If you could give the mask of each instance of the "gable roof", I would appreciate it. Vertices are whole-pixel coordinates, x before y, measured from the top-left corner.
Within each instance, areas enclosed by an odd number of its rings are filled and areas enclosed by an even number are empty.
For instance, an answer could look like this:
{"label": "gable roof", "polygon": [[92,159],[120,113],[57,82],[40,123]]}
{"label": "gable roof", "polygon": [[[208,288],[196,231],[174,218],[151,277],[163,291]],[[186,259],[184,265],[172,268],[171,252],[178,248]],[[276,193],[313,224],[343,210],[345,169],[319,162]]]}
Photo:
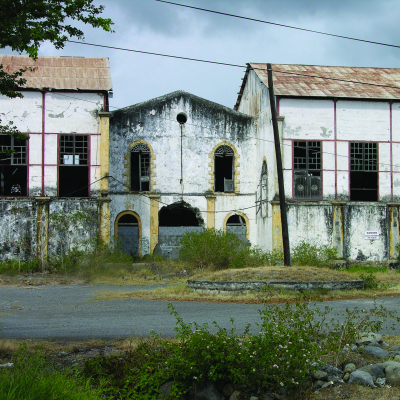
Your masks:
{"label": "gable roof", "polygon": [[[324,97],[370,99],[400,99],[400,68],[379,68],[324,66],[279,64],[272,64],[274,89],[275,96]],[[249,63],[246,71],[244,80],[240,90],[235,109],[239,106],[241,98],[250,70],[253,70],[264,84],[268,87],[267,67],[267,63]]]}
{"label": "gable roof", "polygon": [[57,90],[94,90],[107,91],[112,90],[112,85],[108,58],[63,57],[39,57],[36,61],[27,56],[13,55],[0,55],[0,64],[3,64],[3,70],[9,73],[15,72],[22,68],[33,67],[32,71],[28,70],[21,76],[27,80],[23,88],[38,89],[51,88]]}

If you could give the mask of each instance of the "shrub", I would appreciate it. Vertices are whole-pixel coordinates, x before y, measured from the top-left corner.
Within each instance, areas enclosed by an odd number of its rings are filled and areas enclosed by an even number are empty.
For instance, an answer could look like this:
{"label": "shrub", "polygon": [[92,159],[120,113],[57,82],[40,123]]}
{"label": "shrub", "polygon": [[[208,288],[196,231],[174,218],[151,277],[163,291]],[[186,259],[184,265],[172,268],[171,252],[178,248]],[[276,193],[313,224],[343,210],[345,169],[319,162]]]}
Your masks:
{"label": "shrub", "polygon": [[379,282],[373,272],[362,272],[361,274],[360,272],[359,278],[364,281],[364,289],[370,290],[374,290],[379,288],[380,280]]}
{"label": "shrub", "polygon": [[263,264],[268,261],[268,256],[260,249],[256,247],[251,249],[248,248],[246,243],[236,235],[232,233],[226,233],[220,230],[205,230],[201,232],[191,232],[184,234],[181,241],[180,258],[186,260],[199,268],[221,269],[230,268],[242,268],[248,266],[254,266]]}
{"label": "shrub", "polygon": [[326,245],[314,245],[303,240],[292,249],[291,253],[291,257],[292,263],[297,265],[312,266],[322,266],[327,260],[331,260],[337,258],[337,252],[335,248],[330,247]]}

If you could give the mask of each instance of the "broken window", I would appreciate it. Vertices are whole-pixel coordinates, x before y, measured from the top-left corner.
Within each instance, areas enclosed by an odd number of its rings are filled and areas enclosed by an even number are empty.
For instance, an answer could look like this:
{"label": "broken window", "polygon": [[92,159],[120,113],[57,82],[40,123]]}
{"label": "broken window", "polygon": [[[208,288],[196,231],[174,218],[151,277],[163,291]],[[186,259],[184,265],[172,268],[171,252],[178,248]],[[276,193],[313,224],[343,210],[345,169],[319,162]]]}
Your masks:
{"label": "broken window", "polygon": [[150,191],[150,158],[151,153],[149,148],[146,144],[138,143],[131,150],[131,191]]}
{"label": "broken window", "polygon": [[311,199],[316,200],[321,199],[321,141],[294,141],[294,199]]}
{"label": "broken window", "polygon": [[89,180],[88,145],[88,135],[60,135],[59,168],[59,196],[64,197],[88,197],[90,189]]}
{"label": "broken window", "polygon": [[267,165],[265,161],[264,160],[262,167],[260,183],[260,196],[261,216],[263,217],[267,217],[268,215],[268,174]]}
{"label": "broken window", "polygon": [[19,140],[14,138],[10,135],[6,135],[0,134],[0,195],[5,196],[26,196],[28,191],[27,186],[27,150],[26,140]]}
{"label": "broken window", "polygon": [[350,143],[350,155],[351,159],[350,172],[350,200],[355,201],[378,201],[378,182],[377,159],[377,143],[372,143]]}
{"label": "broken window", "polygon": [[234,192],[234,153],[231,147],[226,145],[222,145],[217,148],[214,153],[215,159],[215,168],[214,172],[215,186],[215,192]]}

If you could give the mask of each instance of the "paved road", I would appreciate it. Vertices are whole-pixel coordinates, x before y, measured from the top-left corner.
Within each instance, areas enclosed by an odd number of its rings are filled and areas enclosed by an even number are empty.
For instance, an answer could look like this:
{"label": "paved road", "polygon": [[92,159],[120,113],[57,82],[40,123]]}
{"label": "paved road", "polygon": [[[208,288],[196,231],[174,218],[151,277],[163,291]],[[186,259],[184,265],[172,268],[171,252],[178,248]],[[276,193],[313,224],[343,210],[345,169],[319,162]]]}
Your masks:
{"label": "paved road", "polygon": [[[150,330],[154,330],[164,337],[174,336],[175,319],[171,315],[166,302],[128,299],[107,301],[89,301],[96,298],[96,292],[106,290],[123,291],[136,290],[140,287],[128,287],[68,285],[70,286],[47,286],[27,288],[0,286],[0,338],[36,338],[78,340],[93,338],[106,339],[148,335]],[[229,328],[231,316],[235,319],[235,325],[240,333],[248,322],[253,324],[260,321],[258,311],[262,305],[173,302],[174,306],[186,323],[194,320],[200,324],[206,322],[210,324],[215,320],[222,326]],[[338,311],[348,307],[373,308],[373,300],[358,300],[326,302],[321,306],[327,305]],[[400,297],[377,299],[378,304],[384,304],[388,310],[398,310],[400,305]],[[400,327],[398,323],[395,334],[400,334]],[[393,333],[386,329],[383,333]]]}

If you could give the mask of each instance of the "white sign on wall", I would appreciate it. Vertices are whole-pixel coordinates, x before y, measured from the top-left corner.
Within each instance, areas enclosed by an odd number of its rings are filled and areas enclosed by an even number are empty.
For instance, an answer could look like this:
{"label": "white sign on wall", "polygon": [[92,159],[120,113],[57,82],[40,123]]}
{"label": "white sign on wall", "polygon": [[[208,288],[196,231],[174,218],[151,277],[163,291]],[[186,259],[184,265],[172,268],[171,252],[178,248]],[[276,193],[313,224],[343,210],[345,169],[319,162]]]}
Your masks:
{"label": "white sign on wall", "polygon": [[379,240],[380,238],[380,232],[378,231],[365,231],[365,239],[368,240]]}

